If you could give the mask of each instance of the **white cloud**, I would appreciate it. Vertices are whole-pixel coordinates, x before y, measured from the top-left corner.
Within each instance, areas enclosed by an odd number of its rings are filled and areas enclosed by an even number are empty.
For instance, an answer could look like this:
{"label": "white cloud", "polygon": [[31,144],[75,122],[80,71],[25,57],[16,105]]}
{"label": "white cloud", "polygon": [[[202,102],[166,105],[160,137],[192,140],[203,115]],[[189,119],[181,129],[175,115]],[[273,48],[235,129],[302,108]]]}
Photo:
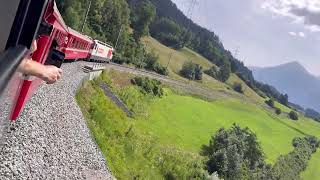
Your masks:
{"label": "white cloud", "polygon": [[288,32],[289,35],[293,36],[297,36],[297,33],[293,32]]}
{"label": "white cloud", "polygon": [[291,36],[304,38],[306,36],[304,32],[294,32],[292,31],[287,33]]}
{"label": "white cloud", "polygon": [[298,36],[299,35],[301,37],[305,37],[305,34],[303,32],[299,32]]}
{"label": "white cloud", "polygon": [[309,30],[311,32],[320,32],[320,0],[265,0],[262,4],[262,8],[267,10],[271,12],[273,16],[279,16],[291,18],[293,23],[297,23],[304,24],[305,28]]}

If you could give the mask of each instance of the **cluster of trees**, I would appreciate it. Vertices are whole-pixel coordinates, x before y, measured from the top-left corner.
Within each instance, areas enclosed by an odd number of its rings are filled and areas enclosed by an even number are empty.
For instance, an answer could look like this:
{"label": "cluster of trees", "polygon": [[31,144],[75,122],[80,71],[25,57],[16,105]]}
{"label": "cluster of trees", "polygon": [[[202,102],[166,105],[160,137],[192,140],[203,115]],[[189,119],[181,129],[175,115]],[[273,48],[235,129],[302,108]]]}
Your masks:
{"label": "cluster of trees", "polygon": [[[258,92],[260,91],[266,96],[276,100],[280,103],[284,105],[289,107],[289,98],[287,94],[281,94],[277,89],[270,85],[266,84],[256,81],[255,82],[255,86],[251,87]],[[261,94],[260,92],[259,94]]]}
{"label": "cluster of trees", "polygon": [[164,91],[163,90],[162,85],[160,81],[154,79],[150,79],[147,77],[136,77],[130,80],[132,84],[140,87],[142,92],[146,94],[153,94],[155,96],[159,96],[159,97],[163,96]]}
{"label": "cluster of trees", "polygon": [[309,108],[305,110],[305,116],[313,119],[319,122],[320,122],[320,113],[313,109]]}
{"label": "cluster of trees", "polygon": [[220,68],[218,68],[215,66],[213,66],[209,69],[204,71],[204,73],[205,73],[210,76],[222,82],[226,82],[229,78],[231,73],[230,66],[230,64],[229,63],[225,63],[221,65]]}
{"label": "cluster of trees", "polygon": [[280,156],[273,166],[265,162],[264,154],[255,134],[247,128],[243,129],[237,125],[233,125],[230,129],[221,128],[210,140],[209,145],[203,145],[201,154],[207,158],[206,167],[209,173],[217,172],[221,178],[230,180],[247,179],[299,179],[299,175],[307,166],[308,161],[313,153],[315,153],[319,146],[319,142],[317,138],[312,136],[294,138],[292,143],[294,150],[288,154]]}
{"label": "cluster of trees", "polygon": [[184,63],[182,68],[180,72],[181,75],[186,78],[190,80],[202,80],[202,74],[203,74],[202,70],[202,66],[201,66],[198,64],[194,63],[190,61]]}

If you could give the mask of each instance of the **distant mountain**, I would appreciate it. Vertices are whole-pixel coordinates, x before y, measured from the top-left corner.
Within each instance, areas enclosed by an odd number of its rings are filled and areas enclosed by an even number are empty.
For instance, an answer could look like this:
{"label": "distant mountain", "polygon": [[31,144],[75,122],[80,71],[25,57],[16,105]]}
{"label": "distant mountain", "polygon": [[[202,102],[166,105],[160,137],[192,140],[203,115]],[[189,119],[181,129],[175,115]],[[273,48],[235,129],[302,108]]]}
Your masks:
{"label": "distant mountain", "polygon": [[269,84],[277,88],[280,92],[289,94],[289,101],[304,106],[304,108],[312,108],[320,112],[320,81],[319,77],[316,77],[310,74],[300,63],[296,62],[290,62],[292,63],[283,64],[278,66],[272,67],[263,68],[257,67],[250,67],[256,80]]}

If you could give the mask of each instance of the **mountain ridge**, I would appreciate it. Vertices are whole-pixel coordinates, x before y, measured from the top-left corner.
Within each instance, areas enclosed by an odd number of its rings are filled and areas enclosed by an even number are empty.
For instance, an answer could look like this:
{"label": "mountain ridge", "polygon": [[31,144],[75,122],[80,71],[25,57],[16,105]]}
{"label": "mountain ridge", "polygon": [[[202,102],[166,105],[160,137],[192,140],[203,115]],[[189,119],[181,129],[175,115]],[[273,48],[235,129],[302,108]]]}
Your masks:
{"label": "mountain ridge", "polygon": [[287,63],[281,64],[277,66],[263,68],[261,67],[249,67],[252,71],[255,78],[259,81],[270,84],[277,88],[280,92],[289,94],[289,100],[293,102],[301,105],[305,108],[313,108],[320,112],[320,103],[318,102],[320,99],[320,79],[312,74],[306,70],[303,65],[296,61]]}

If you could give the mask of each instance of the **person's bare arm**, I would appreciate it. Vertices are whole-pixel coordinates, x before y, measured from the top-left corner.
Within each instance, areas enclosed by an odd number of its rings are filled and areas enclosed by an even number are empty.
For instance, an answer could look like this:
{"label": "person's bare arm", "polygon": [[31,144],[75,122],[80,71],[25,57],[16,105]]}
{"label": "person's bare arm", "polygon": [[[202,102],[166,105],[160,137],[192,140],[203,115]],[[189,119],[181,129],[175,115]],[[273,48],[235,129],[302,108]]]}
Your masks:
{"label": "person's bare arm", "polygon": [[35,76],[45,81],[49,84],[55,83],[55,82],[61,78],[62,74],[62,70],[54,66],[50,66],[43,65],[39,63],[32,60],[30,60],[24,59],[18,68],[18,71],[24,74]]}

